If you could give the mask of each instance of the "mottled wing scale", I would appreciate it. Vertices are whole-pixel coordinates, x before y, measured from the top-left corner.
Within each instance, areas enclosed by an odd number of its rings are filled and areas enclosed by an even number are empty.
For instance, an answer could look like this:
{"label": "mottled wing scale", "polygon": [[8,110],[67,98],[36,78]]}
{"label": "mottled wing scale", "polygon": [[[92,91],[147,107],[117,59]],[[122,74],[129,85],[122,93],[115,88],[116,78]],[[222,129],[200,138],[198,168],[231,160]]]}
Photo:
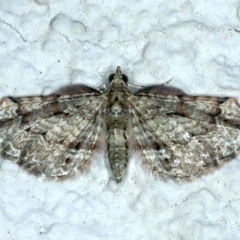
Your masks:
{"label": "mottled wing scale", "polygon": [[182,178],[189,179],[215,168],[233,157],[240,149],[240,108],[238,102],[233,98],[200,97],[188,96],[180,89],[163,85],[150,86],[142,89],[134,94],[127,88],[127,77],[121,73],[120,67],[118,67],[115,75],[111,75],[110,84],[108,90],[102,93],[92,88],[82,85],[75,85],[63,88],[51,95],[42,97],[4,98],[0,101],[0,149],[2,157],[11,159],[27,171],[36,175],[43,175],[51,179],[65,179],[82,172],[90,166],[93,156],[98,151],[107,151],[110,167],[115,180],[119,182],[123,179],[128,163],[128,159],[132,152],[140,153],[142,162],[153,175],[164,179],[169,178]]}
{"label": "mottled wing scale", "polygon": [[240,132],[239,128],[240,118],[240,113],[239,106],[236,100],[231,98],[195,97],[181,95],[172,95],[171,88],[167,91],[165,86],[163,95],[160,86],[156,86],[155,93],[142,90],[134,96],[130,96],[128,101],[131,102],[131,117],[132,131],[131,135],[135,136],[135,140],[132,148],[139,149],[142,154],[144,164],[157,176],[163,178],[169,177],[178,178],[190,178],[196,175],[199,175],[215,166],[223,164],[223,160],[231,159],[240,149]]}
{"label": "mottled wing scale", "polygon": [[87,168],[91,162],[91,158],[96,151],[105,147],[103,139],[106,138],[105,113],[106,99],[95,91],[87,93],[87,86],[81,92],[78,88],[77,94],[70,89],[68,90],[73,94],[68,96],[66,88],[63,95],[55,95],[43,97],[32,97],[11,99],[7,98],[2,99],[0,107],[1,125],[0,140],[2,157],[10,158],[27,171],[36,175],[44,175],[48,178],[53,178],[60,179],[70,177]]}

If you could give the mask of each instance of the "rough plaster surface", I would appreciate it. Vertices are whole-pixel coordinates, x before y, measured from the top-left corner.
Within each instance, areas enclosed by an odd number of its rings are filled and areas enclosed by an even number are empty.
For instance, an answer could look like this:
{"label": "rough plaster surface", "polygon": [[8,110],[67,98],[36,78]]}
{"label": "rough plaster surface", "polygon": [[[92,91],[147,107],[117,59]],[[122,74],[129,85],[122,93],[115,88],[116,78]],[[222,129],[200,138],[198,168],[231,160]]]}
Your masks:
{"label": "rough plaster surface", "polygon": [[[176,0],[110,1],[24,0],[0,1],[0,96],[16,96],[48,94],[61,86],[73,83],[82,83],[95,87],[107,82],[108,75],[114,71],[119,64],[132,83],[140,85],[159,84],[172,79],[170,84],[180,88],[191,95],[240,96],[240,1],[230,0],[188,1]],[[239,177],[240,162],[239,157],[212,174],[201,178],[191,183],[161,182],[144,173],[137,159],[131,159],[127,175],[123,182],[118,185],[111,180],[107,162],[102,154],[95,158],[91,171],[78,178],[59,183],[43,181],[27,174],[9,161],[2,159],[0,163],[0,240],[37,239],[87,239],[92,240],[123,239],[184,240],[211,239],[238,240],[240,235],[240,192]]]}

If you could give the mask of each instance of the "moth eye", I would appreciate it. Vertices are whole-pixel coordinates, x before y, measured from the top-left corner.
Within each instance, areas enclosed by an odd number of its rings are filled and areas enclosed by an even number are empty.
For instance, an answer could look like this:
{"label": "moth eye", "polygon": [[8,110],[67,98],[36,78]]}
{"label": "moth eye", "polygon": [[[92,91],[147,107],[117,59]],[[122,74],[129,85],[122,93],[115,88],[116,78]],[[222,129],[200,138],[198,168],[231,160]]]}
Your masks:
{"label": "moth eye", "polygon": [[114,78],[115,74],[111,74],[108,79],[110,83],[111,81],[112,83],[112,81]]}
{"label": "moth eye", "polygon": [[123,81],[126,83],[128,83],[128,77],[124,74],[122,74]]}
{"label": "moth eye", "polygon": [[[122,74],[122,78],[125,83],[129,82],[128,81],[128,77],[124,74]],[[115,74],[111,74],[108,79],[110,83],[111,81],[112,83],[112,81],[114,78]]]}

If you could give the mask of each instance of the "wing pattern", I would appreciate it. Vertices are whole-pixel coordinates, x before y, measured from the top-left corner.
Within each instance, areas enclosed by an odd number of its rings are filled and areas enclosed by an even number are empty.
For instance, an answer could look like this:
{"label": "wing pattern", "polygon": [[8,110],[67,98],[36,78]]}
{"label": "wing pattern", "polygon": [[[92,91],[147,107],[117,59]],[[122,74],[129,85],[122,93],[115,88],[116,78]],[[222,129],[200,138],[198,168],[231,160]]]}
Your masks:
{"label": "wing pattern", "polygon": [[105,113],[105,106],[106,99],[100,95],[95,93],[88,93],[70,95],[39,97],[33,97],[13,99],[7,98],[2,99],[0,107],[1,111],[0,141],[1,147],[1,155],[12,160],[29,172],[38,176],[43,175],[49,178],[63,179],[72,176],[81,171],[86,169],[91,163],[91,156],[97,151],[105,147],[102,138],[106,138]]}
{"label": "wing pattern", "polygon": [[240,149],[240,132],[239,128],[240,120],[240,113],[238,104],[234,98],[228,98],[197,97],[164,95],[155,93],[154,94],[146,92],[137,94],[137,96],[131,96],[128,101],[131,102],[130,115],[131,113],[131,134],[134,138],[132,142],[132,148],[140,150],[145,164],[150,171],[155,175],[162,178],[170,177],[177,178],[191,178],[222,164],[226,160],[233,158]]}

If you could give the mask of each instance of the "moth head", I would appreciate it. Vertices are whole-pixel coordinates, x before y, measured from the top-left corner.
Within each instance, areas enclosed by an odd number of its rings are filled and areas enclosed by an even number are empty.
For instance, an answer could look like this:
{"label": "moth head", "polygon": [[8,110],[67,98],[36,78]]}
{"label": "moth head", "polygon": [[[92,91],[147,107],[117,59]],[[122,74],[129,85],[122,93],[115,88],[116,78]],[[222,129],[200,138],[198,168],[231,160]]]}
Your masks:
{"label": "moth head", "polygon": [[109,79],[108,77],[110,83],[115,79],[122,79],[126,85],[128,81],[128,77],[124,74],[122,74],[121,70],[122,69],[118,66],[116,70],[116,73],[115,74],[111,74],[109,77]]}

